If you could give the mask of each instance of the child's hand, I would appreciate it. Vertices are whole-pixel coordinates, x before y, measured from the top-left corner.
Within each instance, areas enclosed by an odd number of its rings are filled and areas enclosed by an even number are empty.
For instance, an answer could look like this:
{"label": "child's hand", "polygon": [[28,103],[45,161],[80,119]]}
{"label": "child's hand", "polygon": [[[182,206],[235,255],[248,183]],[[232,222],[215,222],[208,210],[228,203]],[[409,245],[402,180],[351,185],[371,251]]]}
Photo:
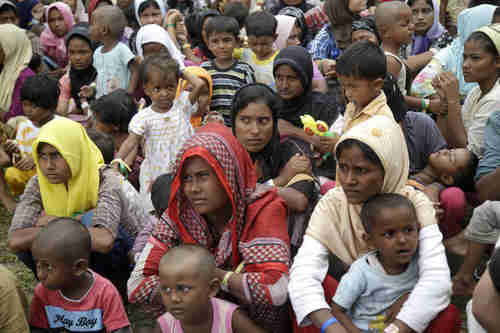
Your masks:
{"label": "child's hand", "polygon": [[17,161],[14,163],[14,167],[23,171],[25,171],[32,170],[35,166],[35,164],[33,158],[30,156],[25,156],[27,157],[23,157],[21,160]]}
{"label": "child's hand", "polygon": [[47,224],[53,220],[59,218],[55,216],[46,215],[39,218],[36,224],[37,227],[43,227],[47,225]]}
{"label": "child's hand", "polygon": [[338,141],[338,137],[337,137],[320,136],[320,139],[319,144],[316,148],[323,154],[329,153],[333,153],[334,149],[335,146]]}
{"label": "child's hand", "polygon": [[14,140],[7,140],[4,145],[4,147],[5,151],[9,154],[18,153],[20,153],[19,147],[16,141]]}
{"label": "child's hand", "polygon": [[335,78],[336,76],[336,61],[331,59],[322,59],[320,65],[321,63],[320,69],[325,78]]}
{"label": "child's hand", "polygon": [[95,89],[93,86],[87,85],[85,85],[81,87],[80,92],[79,94],[80,98],[84,98],[89,99],[95,94]]}
{"label": "child's hand", "polygon": [[450,72],[443,72],[433,79],[432,83],[434,87],[438,88],[435,90],[440,90],[445,96],[448,101],[460,102],[459,87],[458,80],[454,74]]}
{"label": "child's hand", "polygon": [[387,310],[385,324],[389,324],[396,320],[396,318],[400,311],[403,305],[407,300],[409,296],[409,293],[407,293],[402,296]]}
{"label": "child's hand", "polygon": [[294,176],[301,173],[305,173],[311,175],[312,175],[312,167],[310,159],[307,156],[297,153],[289,160],[283,169],[282,173],[284,177],[283,178],[287,180],[286,182],[290,181]]}

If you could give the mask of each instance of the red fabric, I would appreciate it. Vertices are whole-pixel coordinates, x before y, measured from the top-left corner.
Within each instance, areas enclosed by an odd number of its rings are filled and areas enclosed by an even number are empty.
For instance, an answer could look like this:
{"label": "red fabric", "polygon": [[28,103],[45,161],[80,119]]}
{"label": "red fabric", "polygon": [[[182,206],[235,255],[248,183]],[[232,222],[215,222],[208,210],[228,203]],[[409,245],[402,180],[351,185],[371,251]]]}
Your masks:
{"label": "red fabric", "polygon": [[444,212],[442,217],[439,222],[439,227],[445,239],[455,236],[462,231],[461,223],[465,217],[467,203],[465,193],[457,187],[449,187],[440,192],[440,204]]}
{"label": "red fabric", "polygon": [[95,10],[100,2],[102,1],[111,2],[108,0],[91,0],[89,4],[88,5],[88,14],[89,24],[91,21],[91,16],[92,14]]}

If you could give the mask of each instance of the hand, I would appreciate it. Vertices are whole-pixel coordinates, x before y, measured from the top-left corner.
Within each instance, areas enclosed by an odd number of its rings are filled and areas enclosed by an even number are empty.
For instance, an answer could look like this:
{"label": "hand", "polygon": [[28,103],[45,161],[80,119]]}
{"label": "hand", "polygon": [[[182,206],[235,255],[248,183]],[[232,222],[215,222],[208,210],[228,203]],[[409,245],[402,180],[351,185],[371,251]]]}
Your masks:
{"label": "hand", "polygon": [[187,43],[187,38],[188,34],[187,29],[185,24],[184,19],[181,19],[176,25],[176,37],[178,41],[179,41],[181,45]]}
{"label": "hand", "polygon": [[43,227],[47,225],[47,224],[53,220],[58,218],[59,217],[48,215],[46,215],[39,218],[37,223],[36,226],[39,227]]}
{"label": "hand", "polygon": [[165,18],[166,24],[172,24],[176,25],[177,22],[181,20],[183,20],[183,16],[181,12],[179,10],[175,9],[172,9],[168,11],[166,16]]}
{"label": "hand", "polygon": [[[310,159],[306,156],[297,153],[290,159],[282,170],[282,174],[287,183],[296,175],[302,173],[306,173],[312,175],[312,167]],[[285,185],[287,184],[282,184]]]}
{"label": "hand", "polygon": [[386,321],[385,319],[386,324],[389,324],[396,320],[396,318],[400,311],[403,305],[407,300],[409,296],[409,293],[407,293],[402,296],[390,307],[386,313]]}
{"label": "hand", "polygon": [[429,110],[430,111],[435,114],[440,114],[442,109],[441,108],[441,98],[439,97],[435,98],[430,99]]}
{"label": "hand", "polygon": [[90,99],[95,93],[95,88],[88,85],[83,85],[85,86],[82,86],[79,93],[79,97],[82,98]]}
{"label": "hand", "polygon": [[444,213],[444,211],[441,207],[440,200],[440,189],[435,186],[431,185],[429,185],[424,188],[423,192],[430,200],[432,202],[436,212],[436,217],[439,221],[441,219]]}
{"label": "hand", "polygon": [[331,59],[322,59],[320,65],[321,63],[320,69],[325,78],[335,78],[336,76],[336,61]]}
{"label": "hand", "polygon": [[320,139],[319,146],[317,146],[317,149],[323,154],[329,153],[333,153],[335,146],[338,141],[338,137],[336,136],[332,137],[324,136],[320,136]]}
{"label": "hand", "polygon": [[15,140],[7,140],[4,144],[4,148],[6,153],[11,154],[16,153],[20,153],[20,151],[19,146]]}
{"label": "hand", "polygon": [[26,156],[21,159],[22,160],[17,161],[14,163],[14,167],[23,171],[26,171],[34,169],[35,165],[33,158],[30,156]]}
{"label": "hand", "polygon": [[460,100],[458,80],[454,74],[449,72],[443,72],[433,79],[432,84],[442,90],[448,101],[458,101]]}
{"label": "hand", "polygon": [[475,286],[476,282],[475,282],[473,277],[472,274],[467,274],[459,272],[454,276],[452,280],[453,284],[452,290],[454,295],[467,296],[472,296]]}

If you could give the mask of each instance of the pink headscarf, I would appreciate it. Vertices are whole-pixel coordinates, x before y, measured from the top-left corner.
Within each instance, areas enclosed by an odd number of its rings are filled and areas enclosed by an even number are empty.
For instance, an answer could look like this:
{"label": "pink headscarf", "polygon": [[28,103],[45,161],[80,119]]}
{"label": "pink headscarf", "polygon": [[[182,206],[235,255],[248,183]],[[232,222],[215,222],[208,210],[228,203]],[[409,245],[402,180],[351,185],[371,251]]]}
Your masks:
{"label": "pink headscarf", "polygon": [[[55,54],[48,54],[49,57],[54,58],[58,65],[62,67],[66,66],[68,62],[68,57],[67,57],[65,36],[63,37],[58,37],[52,32],[48,23],[46,25],[46,27],[40,37],[40,41],[42,48],[45,52],[46,47],[56,48]],[[66,4],[62,2],[55,2],[46,8],[45,13],[45,18],[46,22],[48,22],[49,13],[51,9],[56,8],[60,12],[64,19],[65,24],[67,29],[67,33],[70,32],[74,24],[74,20],[72,12],[70,7]]]}

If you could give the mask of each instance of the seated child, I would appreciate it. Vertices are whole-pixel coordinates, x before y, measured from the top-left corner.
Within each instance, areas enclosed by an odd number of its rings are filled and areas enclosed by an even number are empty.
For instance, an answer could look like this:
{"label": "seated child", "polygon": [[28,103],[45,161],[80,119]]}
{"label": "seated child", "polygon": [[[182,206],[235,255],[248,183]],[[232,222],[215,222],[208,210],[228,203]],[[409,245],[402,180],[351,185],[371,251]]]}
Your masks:
{"label": "seated child", "polygon": [[153,209],[150,197],[151,185],[159,175],[171,172],[172,165],[178,151],[188,137],[195,134],[189,119],[197,110],[196,104],[201,91],[205,84],[203,80],[187,71],[182,72],[182,77],[194,86],[191,92],[183,92],[179,97],[175,98],[178,82],[181,76],[177,62],[164,54],[159,54],[146,59],[142,65],[141,76],[145,92],[152,99],[152,105],[135,115],[132,119],[129,126],[129,135],[120,148],[117,154],[117,163],[113,165],[117,168],[131,153],[138,148],[139,144],[144,140],[145,158],[141,165],[140,176],[140,192],[149,211]]}
{"label": "seated child", "polygon": [[162,258],[159,265],[160,293],[167,312],[158,318],[154,333],[161,333],[175,332],[179,333],[204,332],[232,332],[239,333],[244,332],[259,333],[265,331],[254,323],[234,304],[215,297],[219,290],[221,282],[215,277],[216,265],[213,255],[206,249],[197,245],[185,244],[170,249]]}
{"label": "seated child", "polygon": [[104,6],[96,9],[91,17],[90,34],[92,40],[103,44],[95,50],[93,58],[93,65],[97,72],[96,89],[88,90],[84,93],[89,96],[95,93],[97,98],[110,93],[119,88],[126,89],[130,94],[134,93],[137,86],[138,76],[136,59],[134,55],[127,46],[120,41],[124,29],[126,25],[126,18],[118,7],[110,6]]}
{"label": "seated child", "polygon": [[36,286],[30,308],[30,318],[29,322],[33,333],[63,331],[67,332],[98,331],[126,333],[132,332],[123,303],[117,290],[111,282],[89,269],[89,264],[91,248],[91,238],[88,229],[77,221],[70,218],[58,218],[43,228],[33,243],[31,248],[36,264],[36,273],[40,283]]}
{"label": "seated child", "polygon": [[239,27],[237,21],[233,18],[221,16],[215,16],[210,19],[206,25],[205,30],[208,41],[208,46],[211,52],[215,55],[215,59],[204,62],[201,66],[212,76],[213,84],[213,92],[210,110],[216,112],[224,118],[225,125],[231,127],[231,110],[232,100],[234,95],[238,89],[247,84],[255,82],[254,71],[251,66],[244,62],[239,61],[233,58],[233,51],[236,46],[239,33]]}
{"label": "seated child", "polygon": [[[411,292],[418,280],[417,250],[418,244],[418,223],[416,210],[411,201],[399,194],[387,193],[375,196],[364,203],[361,212],[361,218],[365,231],[364,238],[375,250],[362,256],[351,265],[348,272],[342,277],[332,301],[332,314],[348,332],[383,332],[386,327],[387,311],[397,300],[407,293]],[[396,326],[397,333],[399,319],[389,325]]]}

